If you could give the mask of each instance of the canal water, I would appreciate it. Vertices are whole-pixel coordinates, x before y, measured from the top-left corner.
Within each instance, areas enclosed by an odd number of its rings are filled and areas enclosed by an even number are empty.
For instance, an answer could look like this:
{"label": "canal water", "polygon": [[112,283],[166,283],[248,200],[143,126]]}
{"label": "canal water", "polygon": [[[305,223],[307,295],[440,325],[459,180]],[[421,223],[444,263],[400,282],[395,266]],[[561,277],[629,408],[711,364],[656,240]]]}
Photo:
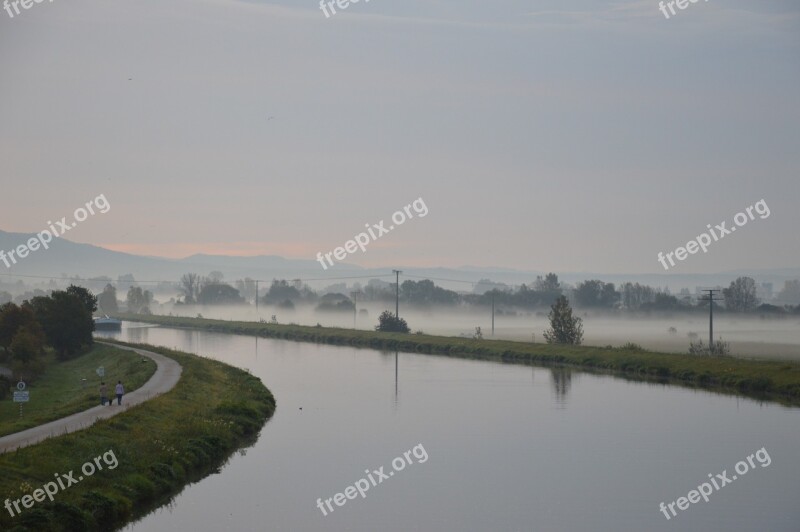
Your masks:
{"label": "canal water", "polygon": [[[216,532],[223,531],[569,531],[800,531],[800,410],[730,396],[559,369],[535,368],[416,354],[400,353],[126,324],[118,338],[170,347],[221,360],[256,374],[273,392],[279,406],[253,446],[238,453],[218,473],[184,489],[172,502],[124,529],[131,532],[168,531]],[[720,486],[696,503],[678,500],[712,479]],[[674,503],[675,516],[666,508],[668,520],[658,507]]]}

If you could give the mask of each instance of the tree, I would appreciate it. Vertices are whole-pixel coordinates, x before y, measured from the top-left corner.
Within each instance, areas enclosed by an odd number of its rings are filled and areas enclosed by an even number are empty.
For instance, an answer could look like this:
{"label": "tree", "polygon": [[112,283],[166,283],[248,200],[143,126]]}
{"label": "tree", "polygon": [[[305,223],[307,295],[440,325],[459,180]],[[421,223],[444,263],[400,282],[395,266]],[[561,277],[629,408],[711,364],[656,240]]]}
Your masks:
{"label": "tree", "polygon": [[400,287],[400,291],[401,299],[411,304],[423,306],[428,306],[433,304],[452,305],[458,303],[459,295],[453,291],[438,287],[430,280],[425,279],[417,282],[408,280],[404,281]]}
{"label": "tree", "polygon": [[347,312],[351,313],[354,311],[355,307],[354,303],[346,295],[339,293],[330,293],[320,297],[320,303],[316,306],[316,311],[323,312]]}
{"label": "tree", "polygon": [[118,313],[118,305],[116,288],[110,284],[107,284],[100,295],[98,297],[98,306],[103,313]]}
{"label": "tree", "polygon": [[287,299],[288,299],[294,303],[303,299],[303,296],[298,288],[292,286],[285,280],[273,280],[273,281],[268,291],[262,299],[265,304],[276,304]]}
{"label": "tree", "polygon": [[582,318],[572,316],[572,310],[566,297],[561,295],[552,306],[548,317],[550,322],[551,328],[544,332],[544,337],[548,343],[581,345],[583,336]]}
{"label": "tree", "polygon": [[651,302],[642,303],[640,307],[641,310],[654,311],[661,311],[678,310],[682,308],[683,306],[679,300],[675,296],[662,292],[657,292],[654,296],[654,300]]}
{"label": "tree", "polygon": [[136,314],[150,314],[150,308],[153,298],[152,293],[148,290],[143,291],[141,287],[135,286],[129,289],[126,300],[127,308],[128,312]]}
{"label": "tree", "polygon": [[195,273],[187,273],[182,276],[180,282],[179,291],[183,293],[185,304],[192,304],[196,303],[200,288],[200,276]]}
{"label": "tree", "polygon": [[97,310],[97,297],[92,294],[88,289],[74,285],[70,285],[65,292],[79,299],[91,315]]}
{"label": "tree", "polygon": [[729,288],[723,289],[723,295],[725,299],[725,305],[727,309],[736,312],[748,312],[754,310],[758,304],[758,300],[756,297],[756,290],[755,281],[749,277],[739,277],[730,284]]}
{"label": "tree", "polygon": [[201,304],[240,304],[244,303],[244,298],[242,298],[238,290],[228,284],[220,283],[210,282],[203,285],[198,296],[197,302]]}
{"label": "tree", "polygon": [[400,332],[407,333],[411,331],[404,319],[396,317],[390,310],[385,310],[379,317],[379,324],[374,328],[378,331],[385,332]]}
{"label": "tree", "polygon": [[599,280],[588,280],[578,284],[575,291],[575,299],[578,306],[583,307],[600,307],[611,308],[619,300],[619,295],[615,290],[614,283],[605,283]]}
{"label": "tree", "polygon": [[0,348],[9,349],[13,339],[20,328],[37,324],[36,316],[30,307],[26,306],[19,306],[13,303],[6,303],[0,307]]}
{"label": "tree", "polygon": [[94,327],[92,313],[81,298],[65,291],[55,291],[48,297],[34,297],[28,304],[45,333],[48,343],[56,350],[58,357],[62,360],[70,358],[79,352],[81,348],[91,345],[93,341],[92,334]]}
{"label": "tree", "polygon": [[538,296],[540,304],[551,305],[556,299],[562,295],[563,291],[557,275],[554,273],[549,273],[543,278],[539,275],[534,283],[534,289]]}
{"label": "tree", "polygon": [[637,310],[644,304],[654,302],[656,293],[652,287],[635,283],[626,282],[620,286],[621,301],[624,308],[632,310]]}
{"label": "tree", "polygon": [[243,280],[236,280],[235,285],[240,294],[244,297],[246,301],[250,301],[254,297],[256,290],[256,282],[252,279],[247,277]]}
{"label": "tree", "polygon": [[20,328],[15,335],[10,347],[12,358],[12,366],[16,374],[23,378],[30,378],[42,372],[45,367],[41,359],[44,351],[44,334],[38,323],[35,322],[31,325],[27,325]]}
{"label": "tree", "polygon": [[534,290],[542,292],[549,292],[560,291],[561,288],[558,280],[558,276],[554,273],[548,273],[544,278],[539,275],[534,283]]}

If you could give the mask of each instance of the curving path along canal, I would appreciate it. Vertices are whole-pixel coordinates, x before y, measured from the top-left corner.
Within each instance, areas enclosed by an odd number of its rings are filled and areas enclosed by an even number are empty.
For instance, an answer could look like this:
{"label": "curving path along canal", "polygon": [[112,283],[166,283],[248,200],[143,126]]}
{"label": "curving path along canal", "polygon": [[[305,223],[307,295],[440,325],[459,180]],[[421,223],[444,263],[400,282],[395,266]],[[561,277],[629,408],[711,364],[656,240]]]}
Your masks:
{"label": "curving path along canal", "polygon": [[123,412],[127,409],[142,403],[158,395],[169,391],[176,385],[182,372],[182,367],[175,361],[160,354],[145,350],[112,344],[108,344],[118,348],[131,350],[142,356],[150,358],[156,362],[157,369],[150,379],[141,387],[124,395],[122,406],[105,406],[99,405],[78,413],[32,428],[0,438],[0,454],[16,449],[35,444],[48,438],[85,429],[101,419],[107,419]]}

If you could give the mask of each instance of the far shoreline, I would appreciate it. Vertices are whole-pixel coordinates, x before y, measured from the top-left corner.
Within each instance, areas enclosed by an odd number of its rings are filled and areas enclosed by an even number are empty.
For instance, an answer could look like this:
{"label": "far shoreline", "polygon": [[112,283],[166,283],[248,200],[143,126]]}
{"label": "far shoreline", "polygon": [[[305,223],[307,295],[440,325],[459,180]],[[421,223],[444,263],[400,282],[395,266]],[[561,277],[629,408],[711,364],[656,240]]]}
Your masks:
{"label": "far shoreline", "polygon": [[505,340],[480,340],[424,334],[390,333],[329,327],[292,325],[156,315],[115,314],[121,320],[156,324],[170,327],[255,336],[297,341],[448,356],[545,367],[564,366],[588,372],[601,372],[631,380],[669,384],[768,401],[790,406],[800,406],[800,363],[794,361],[700,356],[657,352],[639,349],[530,343]]}

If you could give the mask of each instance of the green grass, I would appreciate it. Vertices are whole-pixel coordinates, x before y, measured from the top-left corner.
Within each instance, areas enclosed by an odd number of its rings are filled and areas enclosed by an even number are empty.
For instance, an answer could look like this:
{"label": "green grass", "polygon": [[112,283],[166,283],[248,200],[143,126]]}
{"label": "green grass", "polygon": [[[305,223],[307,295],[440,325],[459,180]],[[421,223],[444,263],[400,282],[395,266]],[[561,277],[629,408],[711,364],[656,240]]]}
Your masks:
{"label": "green grass", "polygon": [[0,506],[0,530],[13,532],[36,531],[110,531],[121,527],[132,518],[163,503],[189,483],[209,474],[221,466],[236,449],[255,440],[260,429],[276,408],[274,398],[259,379],[244,371],[216,361],[167,349],[139,345],[174,359],[183,366],[182,376],[174,389],[112,418],[98,422],[87,430],[54,438],[33,446],[0,456],[0,502],[6,498],[15,500],[53,480],[55,475],[73,471],[76,481],[84,463],[111,450],[120,465],[112,470],[104,469],[55,495],[55,503],[46,499],[12,517]]}
{"label": "green grass", "polygon": [[[25,389],[30,392],[30,401],[23,404],[23,418],[19,417],[19,404],[12,401],[10,397],[0,402],[0,436],[10,434],[88,409],[99,404],[99,387],[101,380],[105,381],[111,395],[118,380],[122,380],[126,393],[141,387],[153,374],[157,368],[155,362],[148,358],[143,362],[142,357],[130,351],[98,344],[94,344],[88,352],[74,359],[64,362],[55,362],[52,354],[48,355],[47,370]],[[105,375],[102,380],[95,372],[100,365],[104,367]],[[81,382],[86,378],[86,388]]]}
{"label": "green grass", "polygon": [[634,380],[663,382],[768,400],[790,405],[800,405],[800,363],[784,361],[725,357],[703,357],[678,354],[651,352],[631,345],[621,348],[537,344],[500,340],[475,340],[456,337],[366,331],[337,328],[245,322],[166,316],[119,315],[122,319],[219,332],[254,335],[292,340],[424,353],[532,365],[564,365],[591,371],[607,372]]}

